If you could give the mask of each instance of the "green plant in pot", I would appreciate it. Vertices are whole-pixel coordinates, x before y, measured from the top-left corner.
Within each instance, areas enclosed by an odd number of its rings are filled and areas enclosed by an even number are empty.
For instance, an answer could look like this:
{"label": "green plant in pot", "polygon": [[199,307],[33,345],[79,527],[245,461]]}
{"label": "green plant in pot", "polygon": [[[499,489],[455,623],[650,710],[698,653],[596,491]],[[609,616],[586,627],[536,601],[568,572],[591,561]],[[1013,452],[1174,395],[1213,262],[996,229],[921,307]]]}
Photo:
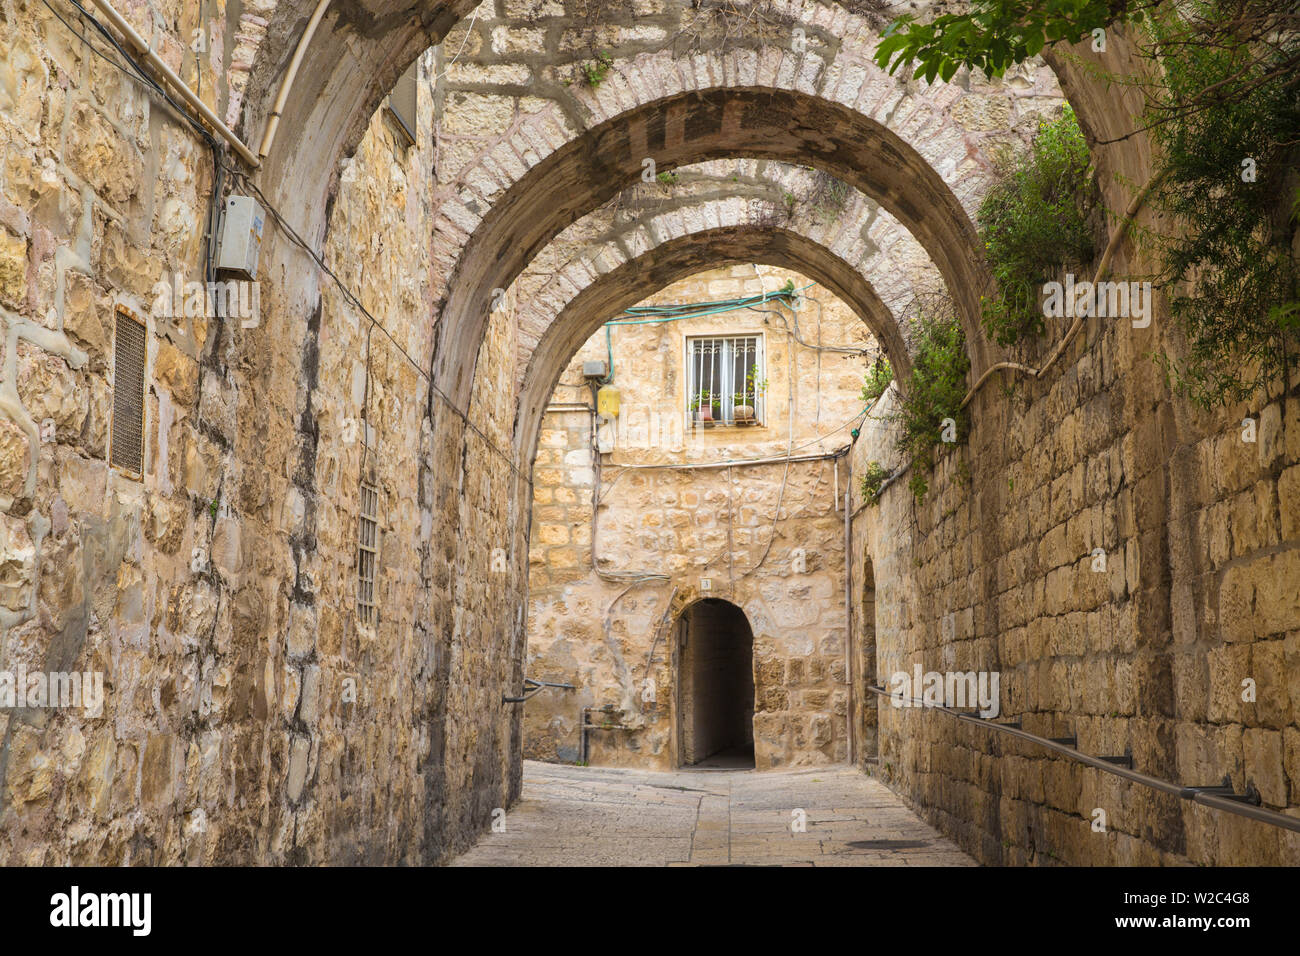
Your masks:
{"label": "green plant in pot", "polygon": [[734,418],[737,423],[753,423],[756,419],[756,406],[758,396],[766,391],[768,384],[766,380],[756,381],[757,365],[751,367],[746,376],[742,392],[733,394],[734,412]]}
{"label": "green plant in pot", "polygon": [[694,396],[690,403],[690,410],[695,413],[698,422],[713,422],[713,405],[717,399],[710,390],[703,390]]}

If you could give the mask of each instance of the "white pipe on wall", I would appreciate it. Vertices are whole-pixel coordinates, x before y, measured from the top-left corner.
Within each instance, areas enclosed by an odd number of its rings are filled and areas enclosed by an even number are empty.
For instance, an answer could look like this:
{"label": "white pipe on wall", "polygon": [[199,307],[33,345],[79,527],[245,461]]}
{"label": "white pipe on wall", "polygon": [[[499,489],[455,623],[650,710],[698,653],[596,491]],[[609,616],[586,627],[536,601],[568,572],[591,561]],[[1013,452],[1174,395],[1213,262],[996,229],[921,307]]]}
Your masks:
{"label": "white pipe on wall", "polygon": [[309,44],[329,5],[330,0],[318,0],[317,5],[298,43],[277,95],[259,150],[260,157],[264,158],[270,153],[278,128],[281,115]]}

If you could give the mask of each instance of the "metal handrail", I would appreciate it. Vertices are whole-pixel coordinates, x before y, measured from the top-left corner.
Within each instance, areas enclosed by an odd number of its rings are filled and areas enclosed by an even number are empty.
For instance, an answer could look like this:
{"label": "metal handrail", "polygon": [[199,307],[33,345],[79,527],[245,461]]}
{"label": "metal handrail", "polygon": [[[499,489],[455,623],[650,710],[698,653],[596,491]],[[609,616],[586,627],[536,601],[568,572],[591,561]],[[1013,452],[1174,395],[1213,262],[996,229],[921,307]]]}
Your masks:
{"label": "metal handrail", "polygon": [[884,688],[868,684],[869,691],[892,700],[907,700],[922,707],[939,710],[957,719],[993,729],[1030,742],[1094,768],[1176,797],[1215,809],[1224,811],[1295,832],[1300,832],[1300,819],[1244,802],[1242,795],[1226,796],[1222,794],[1223,787],[1181,786],[1108,761],[1103,758],[1082,753],[1071,747],[1008,725],[957,711],[948,707],[892,693]]}

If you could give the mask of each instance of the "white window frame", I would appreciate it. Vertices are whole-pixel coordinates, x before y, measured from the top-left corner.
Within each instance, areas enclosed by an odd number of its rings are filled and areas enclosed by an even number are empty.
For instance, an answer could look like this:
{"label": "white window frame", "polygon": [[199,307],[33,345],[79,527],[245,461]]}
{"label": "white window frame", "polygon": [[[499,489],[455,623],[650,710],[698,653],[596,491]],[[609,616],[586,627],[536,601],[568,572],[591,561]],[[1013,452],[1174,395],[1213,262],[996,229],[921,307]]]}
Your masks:
{"label": "white window frame", "polygon": [[[691,404],[693,397],[700,389],[697,377],[702,369],[702,360],[697,360],[696,344],[715,340],[723,344],[724,351],[729,346],[734,349],[734,343],[742,339],[753,340],[755,344],[755,364],[758,369],[756,380],[762,382],[766,377],[766,334],[761,331],[736,332],[729,330],[713,334],[692,334],[684,337],[684,381],[683,410],[688,427],[737,427],[734,417],[734,394],[737,390],[734,381],[734,361],[720,360],[717,375],[722,393],[722,401],[717,404],[721,417],[711,423],[698,422]],[[754,397],[754,421],[745,427],[760,427],[766,424],[765,397],[760,390]]]}

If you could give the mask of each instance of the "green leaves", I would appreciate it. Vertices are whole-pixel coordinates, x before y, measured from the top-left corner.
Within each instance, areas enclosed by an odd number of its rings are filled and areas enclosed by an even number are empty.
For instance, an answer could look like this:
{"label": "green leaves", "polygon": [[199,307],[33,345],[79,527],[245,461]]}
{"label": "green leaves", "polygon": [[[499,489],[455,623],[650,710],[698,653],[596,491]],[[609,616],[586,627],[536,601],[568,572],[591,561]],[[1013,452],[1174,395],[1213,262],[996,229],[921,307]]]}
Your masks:
{"label": "green leaves", "polygon": [[877,504],[882,484],[890,473],[877,461],[870,461],[867,466],[866,471],[861,479],[861,489],[864,500],[873,506]]}
{"label": "green leaves", "polygon": [[893,380],[893,370],[888,360],[882,357],[875,362],[865,375],[865,383],[861,395],[863,402],[869,405],[874,404],[886,391]]}
{"label": "green leaves", "polygon": [[917,76],[929,83],[937,77],[947,82],[962,66],[997,77],[1010,67],[1040,53],[1046,45],[1061,42],[1074,43],[1126,16],[1129,3],[1106,0],[975,0],[968,14],[945,14],[924,25],[910,15],[899,17],[885,30],[873,56],[876,63],[892,74],[905,64],[914,67]]}
{"label": "green leaves", "polygon": [[[1158,356],[1176,390],[1204,408],[1240,401],[1282,377],[1300,349],[1300,277],[1293,251],[1297,226],[1294,210],[1280,208],[1279,197],[1289,193],[1299,175],[1295,131],[1300,128],[1300,89],[1285,64],[1300,56],[1300,38],[1289,32],[1264,51],[1235,41],[1235,27],[1216,3],[1189,2],[1182,18],[1153,18],[1150,27],[1165,55],[1165,83],[1156,93],[1146,118],[1157,146],[1162,179],[1151,201],[1165,214],[1163,231],[1152,238],[1164,267],[1157,280],[1168,294],[1171,315],[1187,342],[1178,356]],[[1243,175],[1243,159],[1249,159],[1252,175]]]}
{"label": "green leaves", "polygon": [[920,316],[912,320],[916,353],[908,386],[897,417],[899,426],[898,449],[911,463],[914,473],[909,483],[917,500],[923,499],[929,488],[924,475],[933,465],[934,448],[944,439],[945,419],[955,422],[955,438],[957,442],[965,441],[968,430],[967,416],[961,406],[966,390],[966,376],[970,366],[964,334],[959,321],[954,317]]}
{"label": "green leaves", "polygon": [[1067,106],[1059,119],[1041,124],[1030,154],[1011,168],[983,199],[977,217],[986,257],[998,286],[996,294],[982,298],[985,332],[1000,345],[1009,346],[1044,333],[1046,327],[1039,306],[1039,289],[1060,268],[1089,263],[1095,252],[1089,217],[1098,200],[1086,141],[1072,111]]}

